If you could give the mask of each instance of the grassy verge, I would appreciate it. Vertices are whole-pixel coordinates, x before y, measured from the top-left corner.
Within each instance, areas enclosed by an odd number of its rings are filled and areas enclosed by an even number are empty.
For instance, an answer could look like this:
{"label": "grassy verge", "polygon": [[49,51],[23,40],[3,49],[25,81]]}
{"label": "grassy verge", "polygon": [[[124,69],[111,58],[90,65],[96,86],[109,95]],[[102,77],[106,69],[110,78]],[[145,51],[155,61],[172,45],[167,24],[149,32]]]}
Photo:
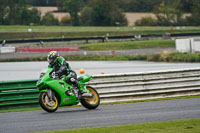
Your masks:
{"label": "grassy verge", "polygon": [[[131,103],[146,102],[158,101],[169,100],[183,99],[196,98],[200,98],[200,94],[198,97],[198,95],[196,96],[186,96],[176,97],[160,98],[153,99],[141,100],[137,100],[123,101],[108,103],[101,103],[101,105],[105,105],[120,104]],[[14,112],[29,111],[37,110],[41,110],[41,107],[39,105],[35,105],[34,107],[23,108],[19,109],[18,107],[18,109],[14,108],[15,109],[10,109],[0,110],[0,113]],[[77,107],[81,107],[81,105],[74,105],[76,106],[72,106],[60,107],[63,108],[68,108]]]}
{"label": "grassy verge", "polygon": [[[146,60],[147,58],[147,56],[139,55],[135,56],[127,55],[118,55],[114,56],[110,55],[65,55],[67,56],[62,56],[68,61],[123,61],[140,60]],[[46,57],[27,57],[23,58],[14,58],[0,59],[0,62],[12,62],[29,61],[46,61]]]}
{"label": "grassy verge", "polygon": [[150,61],[157,61],[172,62],[200,62],[200,54],[196,53],[192,54],[193,53],[172,53],[164,52],[160,54],[151,55],[147,57],[147,60]]}
{"label": "grassy verge", "polygon": [[151,123],[135,124],[128,125],[112,126],[104,127],[90,128],[80,129],[62,130],[55,131],[37,132],[34,133],[199,133],[200,129],[200,119],[188,119],[186,120],[181,120],[162,122],[155,122]]}
{"label": "grassy verge", "polygon": [[106,27],[94,26],[35,26],[17,25],[1,25],[0,28],[0,32],[28,32],[28,29],[31,28],[33,32],[105,32],[110,31],[114,32],[121,31],[142,31],[170,31],[175,32],[175,31],[179,32],[192,31],[199,31],[200,29],[200,27],[195,26],[179,27],[179,29],[174,28],[174,30],[170,30],[170,27],[168,26],[138,26],[134,27],[130,26],[119,27],[115,26]]}
{"label": "grassy verge", "polygon": [[[168,53],[164,52],[160,54],[150,55],[114,55],[116,56],[108,55],[69,55],[63,56],[66,60],[71,61],[133,61],[138,60],[149,61],[166,62],[195,62],[199,63],[200,61],[200,54],[181,53]],[[14,58],[8,59],[10,58],[4,59],[0,59],[0,62],[12,62],[29,61],[46,61],[46,57],[27,57],[25,58]]]}
{"label": "grassy verge", "polygon": [[144,41],[140,41],[124,42],[116,42],[100,43],[96,43],[83,45],[79,47],[82,50],[96,50],[94,51],[99,50],[122,50],[137,49],[154,48],[174,48],[175,46],[175,41],[173,40],[146,40]]}
{"label": "grassy verge", "polygon": [[[140,41],[122,42],[117,42],[99,43],[95,43],[83,45],[79,46],[79,49],[82,50],[97,50],[95,51],[104,50],[123,50],[136,49],[155,48],[174,48],[175,46],[175,41],[171,40],[148,40],[144,41]],[[116,56],[108,55],[66,55],[68,56],[63,56],[69,61],[122,61],[141,60],[145,60],[147,59],[147,55],[114,55]],[[12,58],[0,59],[0,62],[9,62],[28,61],[46,61],[46,57],[26,57],[22,58]]]}
{"label": "grassy verge", "polygon": [[[67,55],[63,57],[69,61],[126,61],[141,60],[154,61],[175,62],[200,62],[200,54],[198,53],[179,53],[163,52],[159,54],[147,55],[114,55],[116,56],[108,55],[99,55],[101,54],[95,55]],[[148,40],[144,41],[140,41],[122,42],[115,42],[99,43],[95,43],[87,44],[79,46],[80,51],[81,50],[95,51],[104,50],[122,50],[137,49],[158,48],[174,48],[175,46],[175,41],[173,40]],[[12,58],[0,59],[0,62],[9,62],[30,61],[46,61],[46,56],[42,57],[32,57],[16,58]]]}
{"label": "grassy verge", "polygon": [[[108,34],[111,36],[119,36],[132,35],[136,35],[143,34],[141,35],[156,34],[162,34],[166,32],[169,33],[200,33],[200,27],[179,27],[180,29],[173,28],[175,29],[171,31],[169,27],[118,27],[96,27],[90,26],[92,27],[80,26],[76,27],[68,26],[0,26],[0,37],[2,40],[7,39],[5,40],[24,39],[47,38],[60,38],[64,37],[67,38],[82,37],[95,36],[104,36]],[[29,27],[30,29],[31,27],[32,31],[33,32],[28,32]]]}

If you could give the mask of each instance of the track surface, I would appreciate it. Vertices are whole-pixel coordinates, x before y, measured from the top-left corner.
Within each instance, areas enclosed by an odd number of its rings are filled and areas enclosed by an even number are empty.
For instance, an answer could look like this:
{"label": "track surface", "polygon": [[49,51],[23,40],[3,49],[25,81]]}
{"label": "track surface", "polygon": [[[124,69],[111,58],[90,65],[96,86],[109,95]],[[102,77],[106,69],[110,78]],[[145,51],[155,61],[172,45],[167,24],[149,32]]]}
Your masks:
{"label": "track surface", "polygon": [[[85,68],[85,74],[93,74],[91,75],[101,74],[102,71],[106,74],[124,73],[137,72],[145,72],[152,71],[169,70],[180,69],[195,68],[199,68],[200,64],[200,63],[165,63],[157,62],[137,61],[71,61],[69,62],[68,62],[73,70],[75,70],[78,75],[81,68]],[[0,63],[0,72],[1,76],[0,77],[0,81],[17,80],[38,79],[41,71],[43,68],[47,68],[48,64],[46,60],[45,62],[8,62]]]}
{"label": "track surface", "polygon": [[20,133],[36,131],[55,130],[63,129],[80,128],[91,127],[106,126],[127,124],[160,121],[164,121],[181,119],[194,118],[200,118],[200,98],[193,98],[195,99],[172,100],[151,102],[133,103],[124,104],[106,105],[99,106],[96,110],[88,110],[82,107],[74,108],[69,108],[59,109],[54,113],[47,113],[42,110],[37,111],[17,112],[4,113],[0,113],[0,133]]}

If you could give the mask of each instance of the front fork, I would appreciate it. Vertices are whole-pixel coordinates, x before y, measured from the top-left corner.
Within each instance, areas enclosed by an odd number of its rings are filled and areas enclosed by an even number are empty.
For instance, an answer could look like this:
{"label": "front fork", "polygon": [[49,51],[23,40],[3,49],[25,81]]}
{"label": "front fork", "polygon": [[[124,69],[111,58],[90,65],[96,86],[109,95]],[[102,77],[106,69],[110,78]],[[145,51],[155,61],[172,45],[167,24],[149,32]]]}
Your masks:
{"label": "front fork", "polygon": [[52,89],[48,88],[47,91],[48,98],[51,100],[53,100],[53,93]]}

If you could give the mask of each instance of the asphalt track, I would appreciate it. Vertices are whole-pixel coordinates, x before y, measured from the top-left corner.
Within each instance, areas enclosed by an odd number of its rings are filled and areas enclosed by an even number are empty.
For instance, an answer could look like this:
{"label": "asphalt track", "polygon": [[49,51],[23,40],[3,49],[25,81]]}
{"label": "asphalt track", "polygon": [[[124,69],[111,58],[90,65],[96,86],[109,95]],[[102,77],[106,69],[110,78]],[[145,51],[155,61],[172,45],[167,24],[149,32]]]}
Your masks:
{"label": "asphalt track", "polygon": [[[79,75],[79,70],[82,68],[86,69],[85,70],[85,74],[93,74],[91,75],[101,74],[102,71],[106,74],[121,73],[140,72],[155,71],[166,70],[183,69],[192,68],[196,68],[200,66],[200,63],[165,63],[157,62],[137,61],[71,61],[69,62],[68,62],[73,70],[75,70]],[[0,81],[17,80],[38,79],[41,71],[43,68],[47,68],[48,64],[47,61],[45,62],[8,62],[0,63]]]}
{"label": "asphalt track", "polygon": [[191,99],[174,100],[160,101],[151,102],[131,103],[126,104],[104,105],[100,106],[95,110],[88,110],[83,107],[58,109],[56,113],[47,113],[42,110],[35,111],[17,112],[4,113],[0,113],[0,133],[20,133],[38,131],[56,130],[63,129],[81,128],[92,127],[106,126],[127,124],[138,123],[142,123],[160,121],[164,121],[181,119],[196,118],[200,118],[200,98],[195,98]]}

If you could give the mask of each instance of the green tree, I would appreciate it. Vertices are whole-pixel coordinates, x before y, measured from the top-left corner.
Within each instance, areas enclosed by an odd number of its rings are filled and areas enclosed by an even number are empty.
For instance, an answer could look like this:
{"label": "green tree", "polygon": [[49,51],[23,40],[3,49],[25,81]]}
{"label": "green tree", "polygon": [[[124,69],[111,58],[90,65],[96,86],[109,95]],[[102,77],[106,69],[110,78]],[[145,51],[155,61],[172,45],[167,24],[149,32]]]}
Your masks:
{"label": "green tree", "polygon": [[79,24],[79,16],[78,14],[83,6],[84,6],[84,1],[82,0],[58,0],[57,2],[57,6],[58,5],[60,10],[63,11],[69,12],[71,17],[71,24],[74,26],[78,26]]}
{"label": "green tree", "polygon": [[57,6],[59,11],[63,11],[64,3],[65,0],[57,0],[56,3]]}
{"label": "green tree", "polygon": [[181,1],[179,0],[173,1],[175,0],[163,0],[159,5],[155,6],[154,11],[155,14],[157,18],[158,24],[161,25],[169,26],[170,25],[181,25],[183,20],[182,15],[183,17],[183,12],[181,10]]}
{"label": "green tree", "polygon": [[30,0],[30,4],[34,6],[56,6],[56,0]]}
{"label": "green tree", "polygon": [[80,17],[80,21],[81,25],[87,26],[91,25],[92,21],[91,23],[91,18],[92,8],[87,6],[88,7],[85,7],[82,9],[80,15],[81,13]]}
{"label": "green tree", "polygon": [[22,23],[26,25],[33,24],[39,25],[41,20],[41,13],[35,8],[34,8],[27,10],[26,15],[27,16],[23,16],[27,19],[23,20],[26,22]]}
{"label": "green tree", "polygon": [[145,18],[141,18],[141,19],[136,21],[135,24],[137,26],[156,26],[157,24],[157,20],[156,20],[151,17],[143,17]]}
{"label": "green tree", "polygon": [[193,7],[192,2],[194,0],[181,0],[182,4],[182,10],[185,12],[191,12],[192,10],[192,5]]}
{"label": "green tree", "polygon": [[6,18],[8,14],[8,12],[7,8],[8,10],[7,5],[7,1],[5,0],[0,0],[0,24],[6,24],[5,20],[6,22]]}
{"label": "green tree", "polygon": [[[128,12],[152,12],[155,5],[161,4],[160,3],[164,0],[116,0],[116,1],[120,8],[121,8],[125,11]],[[187,12],[191,12],[192,7],[191,0],[181,0],[182,5],[181,7],[182,11]],[[165,0],[166,2],[169,0]],[[177,0],[173,0],[175,1]]]}
{"label": "green tree", "polygon": [[129,12],[152,12],[154,5],[155,5],[159,4],[162,0],[116,0],[117,3],[119,7],[123,9],[124,11]]}
{"label": "green tree", "polygon": [[22,5],[22,0],[15,0],[17,1],[13,0],[8,0],[8,11],[9,13],[7,17],[7,23],[12,25],[16,24],[20,24],[23,10],[24,10],[24,5],[26,4]]}
{"label": "green tree", "polygon": [[[82,18],[82,22],[89,22],[89,25],[98,26],[115,26],[120,25],[118,26],[127,25],[127,20],[124,14],[123,13],[122,9],[120,9],[117,5],[115,0],[90,0],[89,3],[88,8],[87,8],[81,12],[81,16],[84,15],[86,19],[85,20],[83,16]],[[83,23],[84,25],[86,24],[84,23]],[[89,19],[91,20],[88,20]]]}
{"label": "green tree", "polygon": [[40,22],[40,13],[35,9],[31,9],[29,5],[28,6],[29,0],[10,0],[4,1],[6,0],[0,0],[0,24],[9,24],[13,25],[17,24],[22,25],[27,25],[31,23],[34,23],[39,24]]}
{"label": "green tree", "polygon": [[191,16],[187,17],[186,20],[187,25],[196,26],[200,26],[200,5],[199,0],[191,0],[192,5],[192,9]]}
{"label": "green tree", "polygon": [[48,11],[45,15],[44,17],[43,15],[42,22],[41,20],[42,25],[59,25],[59,23],[58,19],[54,18],[54,16],[49,12]]}
{"label": "green tree", "polygon": [[19,22],[17,23],[24,25],[28,25],[32,23],[33,24],[39,24],[40,22],[40,17],[41,19],[40,15],[41,15],[39,11],[38,10],[34,8],[30,8],[30,6],[28,4],[29,0],[19,0],[18,7],[19,7],[18,9],[20,10],[19,8],[21,7],[21,11],[19,11],[19,14],[14,14],[17,16],[19,15]]}

